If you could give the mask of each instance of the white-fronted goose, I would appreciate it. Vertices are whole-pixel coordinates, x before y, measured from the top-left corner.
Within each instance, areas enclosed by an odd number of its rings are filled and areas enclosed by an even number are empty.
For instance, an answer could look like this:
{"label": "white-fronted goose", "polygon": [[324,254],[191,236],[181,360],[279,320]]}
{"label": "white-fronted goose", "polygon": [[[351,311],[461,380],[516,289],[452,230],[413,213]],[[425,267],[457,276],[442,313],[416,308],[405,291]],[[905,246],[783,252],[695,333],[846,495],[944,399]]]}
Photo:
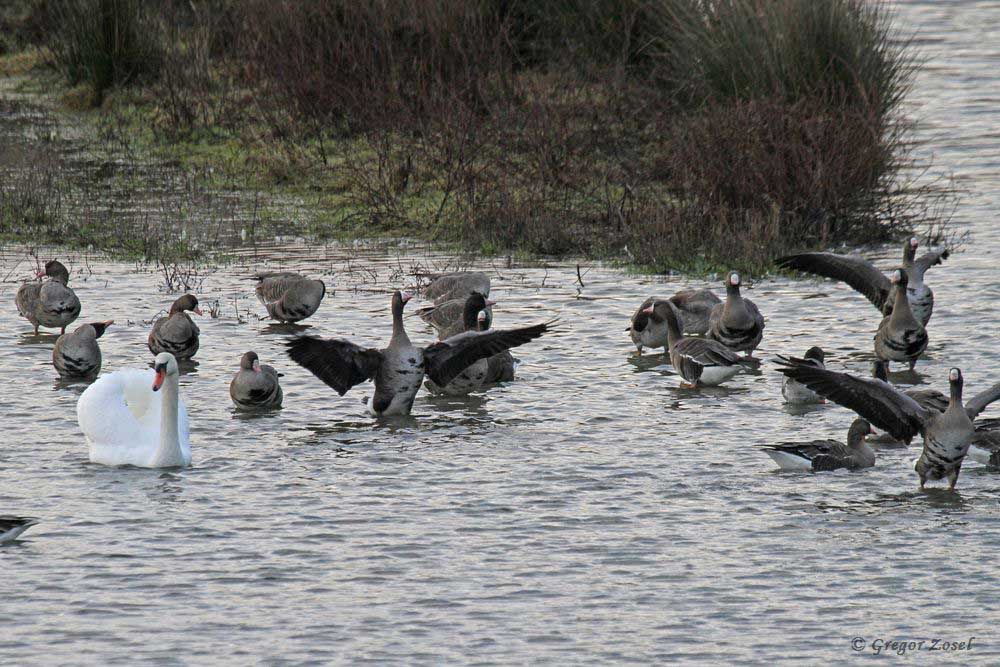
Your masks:
{"label": "white-fronted goose", "polygon": [[[481,388],[488,381],[489,369],[489,358],[483,358],[476,361],[460,373],[447,385],[440,388],[433,380],[427,379],[423,384],[430,393],[454,396],[466,395]],[[488,317],[485,309],[479,309],[484,300],[481,295],[474,293],[467,300],[463,321],[465,331],[488,331]]]}
{"label": "white-fronted goose", "polygon": [[53,364],[60,376],[68,378],[75,377],[86,377],[98,374],[102,364],[102,355],[97,339],[101,337],[107,327],[113,324],[112,320],[81,325],[74,332],[61,335],[57,340],[53,348],[52,357]]}
{"label": "white-fronted goose", "polygon": [[366,380],[374,380],[375,391],[368,403],[368,410],[377,416],[408,414],[425,374],[439,386],[445,386],[476,361],[528,342],[542,335],[549,328],[549,324],[540,324],[512,330],[469,331],[422,348],[412,345],[406,333],[403,321],[403,309],[410,296],[396,291],[392,298],[393,333],[388,345],[385,349],[363,348],[344,339],[323,340],[310,336],[301,336],[288,341],[288,352],[291,359],[311,372],[342,395],[352,387]]}
{"label": "white-fronted goose", "polygon": [[[800,405],[824,403],[825,399],[803,385],[790,378],[785,377],[782,386],[782,394],[787,403]],[[779,363],[787,365],[810,365],[820,368],[825,368],[825,352],[819,347],[814,346],[808,349],[803,358],[776,356]]]}
{"label": "white-fronted goose", "polygon": [[835,440],[817,440],[800,443],[783,443],[762,448],[782,470],[795,471],[826,471],[840,469],[856,470],[873,467],[876,459],[875,451],[866,443],[866,437],[873,433],[871,426],[865,419],[854,419],[849,429],[846,445]]}
{"label": "white-fronted goose", "polygon": [[[708,386],[717,386],[737,374],[743,365],[753,365],[753,361],[742,357],[717,341],[707,338],[683,337],[680,324],[674,311],[668,308],[663,311],[666,317],[668,333],[668,348],[671,364],[686,382],[685,386],[693,388],[699,385]],[[647,310],[653,310],[652,304]]]}
{"label": "white-fronted goose", "polygon": [[668,299],[677,308],[681,315],[680,319],[683,333],[687,335],[704,335],[708,333],[712,310],[722,301],[709,289],[687,289],[676,293]]}
{"label": "white-fronted goose", "polygon": [[239,370],[230,383],[230,392],[231,398],[237,407],[247,409],[264,409],[280,407],[283,399],[283,393],[279,381],[280,374],[270,365],[261,365],[257,354],[253,351],[248,351],[241,358]]}
{"label": "white-fronted goose", "polygon": [[47,276],[49,281],[25,283],[19,289],[16,295],[16,304],[20,315],[26,318],[34,327],[34,334],[38,334],[39,327],[58,328],[64,335],[67,326],[77,319],[81,310],[81,303],[73,290],[68,287],[69,273],[65,266],[57,260],[52,260],[46,263],[44,272],[39,272],[37,277]]}
{"label": "white-fronted goose", "polygon": [[254,279],[258,281],[255,292],[271,318],[280,322],[294,323],[306,319],[316,312],[325,295],[325,284],[320,280],[312,280],[293,272],[269,272],[255,275]]}
{"label": "white-fronted goose", "polygon": [[914,317],[906,297],[907,273],[902,269],[897,269],[892,276],[892,284],[898,287],[892,313],[881,321],[874,338],[874,349],[876,357],[881,360],[903,362],[908,363],[911,371],[914,367],[917,359],[927,347],[928,337],[925,327]]}
{"label": "white-fronted goose", "polygon": [[666,313],[671,310],[683,332],[685,320],[674,303],[668,299],[648,297],[639,307],[632,317],[628,331],[631,339],[637,349],[637,354],[641,356],[644,348],[668,347],[668,330]]}
{"label": "white-fronted goose", "polygon": [[190,311],[202,316],[197,298],[190,294],[185,294],[174,301],[167,316],[162,317],[155,322],[148,337],[148,348],[155,355],[165,352],[172,354],[177,360],[191,359],[199,349],[199,341],[200,329],[185,311]]}
{"label": "white-fronted goose", "polygon": [[6,515],[0,515],[0,546],[12,542],[25,531],[32,526],[36,525],[39,521],[35,518]]}
{"label": "white-fronted goose", "polygon": [[[886,316],[890,314],[894,305],[896,286],[870,262],[861,257],[818,252],[810,252],[778,258],[775,263],[782,268],[793,269],[845,282],[863,295]],[[932,290],[924,283],[924,275],[930,267],[939,264],[949,256],[949,250],[928,252],[915,261],[915,254],[919,243],[916,238],[911,238],[904,244],[902,266],[908,277],[906,293],[914,315],[925,327],[932,315],[934,299]]]}
{"label": "white-fronted goose", "polygon": [[732,271],[727,278],[726,283],[727,296],[725,302],[714,306],[710,315],[708,336],[735,351],[746,351],[749,358],[760,343],[765,325],[764,319],[756,305],[751,301],[742,297],[740,291],[741,279],[738,273]]}
{"label": "white-fronted goose", "polygon": [[915,466],[922,489],[927,480],[949,479],[949,489],[954,489],[961,467],[975,432],[972,420],[987,406],[1000,397],[1000,382],[975,396],[963,406],[962,399],[963,378],[960,369],[954,368],[949,371],[950,399],[947,409],[942,413],[922,407],[912,398],[883,381],[871,378],[863,378],[807,366],[781,367],[781,372],[797,380],[827,398],[854,411],[895,438],[908,443],[919,433],[924,437],[923,451]]}
{"label": "white-fronted goose", "polygon": [[474,294],[482,296],[486,303],[487,325],[492,327],[492,306],[496,303],[486,298],[485,294],[473,291],[462,297],[440,302],[439,304],[420,308],[415,312],[421,319],[431,325],[437,332],[440,340],[465,331],[465,308],[468,297]]}
{"label": "white-fronted goose", "polygon": [[[437,304],[454,299],[460,299],[464,304],[464,299],[473,292],[481,293],[484,297],[489,297],[491,286],[490,278],[485,273],[462,271],[436,275],[423,291],[424,298],[431,300]],[[461,305],[458,312],[461,313]]]}

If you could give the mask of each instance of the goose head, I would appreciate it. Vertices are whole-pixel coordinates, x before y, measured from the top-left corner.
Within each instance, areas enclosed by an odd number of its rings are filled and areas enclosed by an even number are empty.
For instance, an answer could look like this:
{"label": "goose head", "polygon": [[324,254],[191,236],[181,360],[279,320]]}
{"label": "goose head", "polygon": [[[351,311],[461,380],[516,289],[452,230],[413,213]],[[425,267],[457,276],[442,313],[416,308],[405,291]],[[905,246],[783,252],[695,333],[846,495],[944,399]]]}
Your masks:
{"label": "goose head", "polygon": [[820,365],[823,365],[825,361],[825,353],[822,348],[815,346],[807,350],[804,356],[805,360],[811,360],[818,361]]}
{"label": "goose head", "polygon": [[915,237],[911,237],[904,246],[904,264],[907,265],[912,264],[915,258],[917,249],[919,245],[919,240]]}
{"label": "goose head", "polygon": [[899,268],[894,270],[891,279],[891,283],[898,286],[899,289],[905,292],[905,290],[908,284],[908,276],[904,268]]}
{"label": "goose head", "polygon": [[961,402],[962,392],[964,381],[962,373],[959,368],[952,368],[949,372],[950,393],[952,402],[959,403]]}
{"label": "goose head", "polygon": [[725,282],[727,293],[739,294],[741,283],[741,275],[737,272],[734,271],[729,273]]}
{"label": "goose head", "polygon": [[495,302],[486,298],[482,293],[476,292],[472,292],[466,300],[463,310],[463,324],[467,330],[476,330],[478,323],[478,315],[488,307],[495,304]]}
{"label": "goose head", "polygon": [[44,273],[40,273],[38,277],[44,275],[55,281],[60,282],[65,285],[69,280],[69,272],[63,264],[57,260],[51,260],[46,263]]}
{"label": "goose head", "polygon": [[864,419],[858,418],[853,421],[849,429],[848,436],[848,445],[853,448],[857,448],[863,444],[867,436],[874,434],[874,430],[868,421]]}
{"label": "goose head", "polygon": [[198,315],[202,315],[203,314],[199,306],[198,298],[191,294],[185,294],[175,300],[171,307],[169,315],[173,315],[180,312],[189,311],[193,312]]}
{"label": "goose head", "polygon": [[104,333],[107,327],[113,324],[114,322],[112,319],[107,321],[90,323],[89,325],[94,329],[95,333],[95,338],[100,338]]}
{"label": "goose head", "polygon": [[156,356],[154,363],[154,370],[156,374],[152,388],[154,392],[161,388],[168,377],[176,378],[179,374],[179,371],[176,359],[171,353],[163,352]]}
{"label": "goose head", "polygon": [[488,314],[486,310],[480,310],[477,316],[477,326],[476,328],[480,331],[486,331],[489,329]]}
{"label": "goose head", "polygon": [[398,290],[393,293],[391,304],[391,309],[394,316],[397,315],[401,316],[406,303],[412,298],[413,294],[409,292],[401,292]]}
{"label": "goose head", "polygon": [[258,354],[253,351],[247,351],[242,357],[240,363],[240,369],[260,373],[261,371]]}

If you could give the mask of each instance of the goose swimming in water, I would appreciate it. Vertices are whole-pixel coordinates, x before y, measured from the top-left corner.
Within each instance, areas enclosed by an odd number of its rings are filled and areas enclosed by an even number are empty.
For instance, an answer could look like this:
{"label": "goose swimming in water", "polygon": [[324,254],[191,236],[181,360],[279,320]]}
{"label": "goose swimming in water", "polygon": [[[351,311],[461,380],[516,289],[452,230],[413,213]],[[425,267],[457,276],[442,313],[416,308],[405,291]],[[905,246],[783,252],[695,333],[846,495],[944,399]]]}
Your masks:
{"label": "goose swimming in water", "polygon": [[256,352],[248,351],[241,358],[239,370],[230,383],[230,396],[236,406],[245,409],[260,409],[281,407],[283,394],[279,381],[280,374],[271,366],[260,364],[259,358]]}
{"label": "goose swimming in water", "polygon": [[103,335],[107,327],[114,323],[112,319],[104,322],[96,322],[82,325],[73,332],[61,335],[57,340],[53,348],[52,357],[53,364],[60,376],[66,378],[76,378],[89,377],[99,373],[102,363],[102,354],[97,340]]}
{"label": "goose swimming in water", "polygon": [[752,357],[753,350],[757,348],[761,342],[765,323],[764,319],[756,305],[751,301],[742,297],[740,291],[741,279],[739,273],[733,272],[727,277],[726,284],[727,295],[725,302],[715,305],[710,314],[708,337],[719,342],[734,351],[746,351],[748,357]]}
{"label": "goose swimming in water", "polygon": [[42,282],[32,282],[23,284],[18,290],[15,300],[19,314],[28,320],[34,327],[34,334],[38,335],[39,327],[58,328],[64,335],[67,326],[77,319],[81,311],[81,303],[72,288],[68,287],[69,273],[65,266],[57,260],[52,260],[46,263],[44,272],[38,272],[37,277],[48,276],[49,280]]}
{"label": "goose swimming in water", "polygon": [[269,272],[256,274],[253,278],[258,281],[255,292],[271,318],[279,322],[294,323],[312,316],[318,309],[325,295],[326,289],[323,281],[309,279],[299,274],[290,272]]}
{"label": "goose swimming in water", "polygon": [[873,467],[876,460],[875,452],[866,442],[866,437],[874,432],[866,420],[858,418],[853,421],[848,432],[846,445],[834,440],[817,440],[800,443],[783,443],[762,448],[782,470],[795,471],[826,471],[840,469],[856,470]]}
{"label": "goose swimming in water", "polygon": [[403,323],[403,309],[411,294],[393,293],[391,306],[393,321],[392,338],[384,349],[364,348],[343,339],[322,340],[311,336],[300,336],[288,341],[288,352],[291,359],[311,372],[343,396],[351,387],[367,380],[374,380],[375,390],[367,405],[369,412],[377,416],[408,415],[425,375],[441,387],[445,386],[475,362],[513,347],[525,344],[549,330],[550,324],[546,323],[510,330],[469,331],[423,347],[417,347],[410,342]]}
{"label": "goose swimming in water", "polygon": [[178,360],[191,359],[197,352],[200,345],[200,329],[185,311],[190,311],[202,316],[202,312],[198,305],[198,300],[194,295],[185,294],[174,301],[167,316],[157,319],[150,332],[147,343],[150,351],[155,355],[165,352],[172,354]]}
{"label": "goose swimming in water", "polygon": [[[738,373],[743,366],[755,366],[754,361],[742,357],[717,341],[706,338],[686,337],[682,335],[680,323],[674,311],[668,308],[664,310],[668,333],[668,350],[671,364],[686,382],[682,385],[691,389],[697,386],[718,386]],[[646,309],[651,310],[655,307],[651,305]]]}
{"label": "goose swimming in water", "polygon": [[[785,377],[782,386],[782,394],[788,404],[798,405],[826,403],[825,399],[803,385],[790,378]],[[808,349],[803,358],[787,357],[776,355],[776,360],[779,364],[788,365],[810,365],[820,368],[825,368],[825,354],[821,347],[813,347]]]}

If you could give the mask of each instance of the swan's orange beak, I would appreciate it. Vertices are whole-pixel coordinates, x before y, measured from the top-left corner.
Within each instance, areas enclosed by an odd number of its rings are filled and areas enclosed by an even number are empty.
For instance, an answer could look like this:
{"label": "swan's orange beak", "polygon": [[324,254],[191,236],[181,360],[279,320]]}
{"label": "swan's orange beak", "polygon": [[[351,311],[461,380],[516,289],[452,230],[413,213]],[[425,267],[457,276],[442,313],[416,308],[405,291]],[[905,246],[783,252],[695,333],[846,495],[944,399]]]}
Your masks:
{"label": "swan's orange beak", "polygon": [[156,376],[153,383],[152,388],[154,392],[158,391],[162,386],[165,380],[166,376],[166,365],[161,365],[156,367]]}

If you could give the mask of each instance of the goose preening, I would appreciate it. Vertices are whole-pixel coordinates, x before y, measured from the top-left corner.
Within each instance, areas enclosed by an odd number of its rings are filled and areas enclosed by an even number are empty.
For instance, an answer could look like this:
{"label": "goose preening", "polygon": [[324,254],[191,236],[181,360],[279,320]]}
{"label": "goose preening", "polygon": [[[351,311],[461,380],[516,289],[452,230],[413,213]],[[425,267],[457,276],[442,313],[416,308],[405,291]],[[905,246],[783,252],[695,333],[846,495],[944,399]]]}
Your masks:
{"label": "goose preening", "polygon": [[888,383],[872,378],[863,378],[808,366],[788,366],[780,368],[781,372],[831,400],[854,411],[874,425],[899,440],[909,443],[916,434],[923,435],[923,450],[915,466],[922,489],[927,480],[949,479],[949,489],[954,489],[961,467],[975,432],[973,421],[988,405],[1000,397],[1000,382],[978,394],[964,404],[962,400],[963,379],[960,369],[954,368],[949,371],[950,394],[949,403],[944,413],[927,409]]}
{"label": "goose preening", "polygon": [[102,355],[97,339],[103,335],[107,327],[114,323],[112,319],[107,321],[84,324],[71,333],[61,335],[57,340],[53,348],[52,355],[53,364],[60,376],[66,378],[88,377],[99,373],[102,363]]}
{"label": "goose preening", "polygon": [[490,293],[491,283],[489,276],[481,272],[474,272],[461,271],[436,275],[423,291],[423,296],[437,304],[454,299],[464,300],[471,292],[477,292],[488,298]]}
{"label": "goose preening", "polygon": [[0,546],[15,541],[24,531],[40,522],[35,518],[6,515],[0,515]]}
{"label": "goose preening", "polygon": [[[755,361],[742,357],[724,345],[712,339],[683,336],[680,323],[673,309],[667,308],[662,311],[666,318],[669,357],[674,368],[686,382],[683,386],[690,388],[698,386],[717,386],[734,376],[745,366],[755,367]],[[651,305],[646,308],[651,312],[655,306]]]}
{"label": "goose preening", "polygon": [[246,409],[254,409],[275,408],[281,406],[283,398],[283,394],[279,381],[280,374],[271,366],[260,364],[258,355],[253,351],[248,351],[241,358],[239,370],[230,383],[230,395],[234,403],[238,407]]}
{"label": "goose preening", "polygon": [[38,272],[37,278],[48,277],[47,281],[25,283],[18,290],[15,300],[20,315],[28,320],[34,327],[34,334],[38,335],[39,327],[58,328],[64,334],[68,325],[75,321],[81,311],[81,303],[72,288],[68,287],[69,273],[65,266],[57,260],[52,260],[46,263],[44,272]]}
{"label": "goose preening", "polygon": [[746,351],[748,358],[752,356],[753,351],[761,342],[765,323],[764,319],[756,305],[751,301],[742,297],[740,291],[741,279],[738,273],[732,272],[727,276],[726,285],[727,296],[725,302],[714,306],[710,315],[708,337],[719,342],[734,351]]}
{"label": "goose preening", "polygon": [[704,335],[708,333],[710,324],[710,319],[713,309],[723,302],[709,289],[687,289],[676,293],[668,299],[681,314],[682,332],[687,335]]}
{"label": "goose preening", "polygon": [[78,421],[88,443],[91,462],[111,466],[130,465],[149,468],[180,467],[189,465],[191,460],[187,411],[179,396],[177,361],[170,353],[161,353],[156,356],[153,370],[124,369],[104,375],[84,391],[77,404]]}
{"label": "goose preening", "polygon": [[413,401],[425,375],[443,388],[476,361],[531,341],[549,330],[550,324],[546,323],[510,330],[468,331],[421,348],[411,344],[404,327],[403,308],[412,295],[395,291],[391,304],[393,322],[392,337],[384,349],[364,348],[343,339],[324,340],[310,336],[300,336],[288,341],[288,352],[291,359],[311,372],[342,395],[352,387],[366,380],[374,380],[375,392],[368,402],[368,410],[376,416],[409,414]]}
{"label": "goose preening", "polygon": [[799,443],[783,443],[762,448],[782,470],[793,471],[824,471],[840,469],[856,470],[873,467],[876,459],[875,451],[866,443],[866,437],[874,432],[868,421],[859,418],[854,420],[849,428],[846,445],[835,440],[817,440]]}
{"label": "goose preening", "polygon": [[320,280],[312,280],[293,272],[270,272],[255,274],[254,279],[258,281],[255,292],[271,318],[280,322],[293,323],[306,319],[316,312],[325,295],[325,284]]}
{"label": "goose preening", "polygon": [[689,289],[680,291],[667,299],[651,297],[642,302],[632,317],[628,331],[639,355],[643,353],[643,348],[667,347],[667,327],[664,313],[665,309],[672,309],[677,317],[683,334],[702,335],[708,333],[711,310],[722,301],[708,289]]}
{"label": "goose preening", "polygon": [[925,328],[914,316],[906,297],[907,273],[902,269],[896,269],[892,276],[892,284],[898,288],[891,314],[883,318],[874,337],[874,350],[877,358],[884,361],[907,362],[912,371],[918,358],[926,348],[928,343],[928,336]]}
{"label": "goose preening", "polygon": [[185,294],[174,301],[167,315],[156,320],[148,337],[148,348],[155,355],[165,352],[169,353],[179,360],[190,359],[196,354],[199,348],[199,341],[200,329],[185,311],[191,311],[198,315],[202,315],[197,298],[190,294]]}
{"label": "goose preening", "polygon": [[435,305],[423,307],[417,310],[416,314],[435,329],[441,340],[466,330],[465,325],[465,309],[468,298],[475,295],[481,298],[485,304],[484,308],[487,319],[487,328],[492,325],[492,307],[496,302],[488,299],[484,293],[473,290],[461,297],[443,301]]}
{"label": "goose preening", "polygon": [[[791,378],[785,377],[782,386],[782,394],[787,403],[799,405],[826,403],[825,399],[812,390]],[[785,357],[781,355],[776,355],[776,359],[779,364],[790,365],[810,365],[820,368],[825,368],[825,354],[822,348],[814,346],[808,349],[803,358],[791,357]]]}
{"label": "goose preening", "polygon": [[[889,315],[894,307],[896,286],[870,262],[861,257],[819,252],[810,252],[778,258],[775,263],[782,268],[793,269],[845,282],[863,295],[884,315]],[[939,264],[949,256],[949,250],[929,252],[914,260],[919,241],[913,237],[904,244],[902,266],[907,274],[908,282],[903,288],[915,317],[926,327],[932,314],[934,301],[933,292],[924,282],[924,275],[930,267]]]}

